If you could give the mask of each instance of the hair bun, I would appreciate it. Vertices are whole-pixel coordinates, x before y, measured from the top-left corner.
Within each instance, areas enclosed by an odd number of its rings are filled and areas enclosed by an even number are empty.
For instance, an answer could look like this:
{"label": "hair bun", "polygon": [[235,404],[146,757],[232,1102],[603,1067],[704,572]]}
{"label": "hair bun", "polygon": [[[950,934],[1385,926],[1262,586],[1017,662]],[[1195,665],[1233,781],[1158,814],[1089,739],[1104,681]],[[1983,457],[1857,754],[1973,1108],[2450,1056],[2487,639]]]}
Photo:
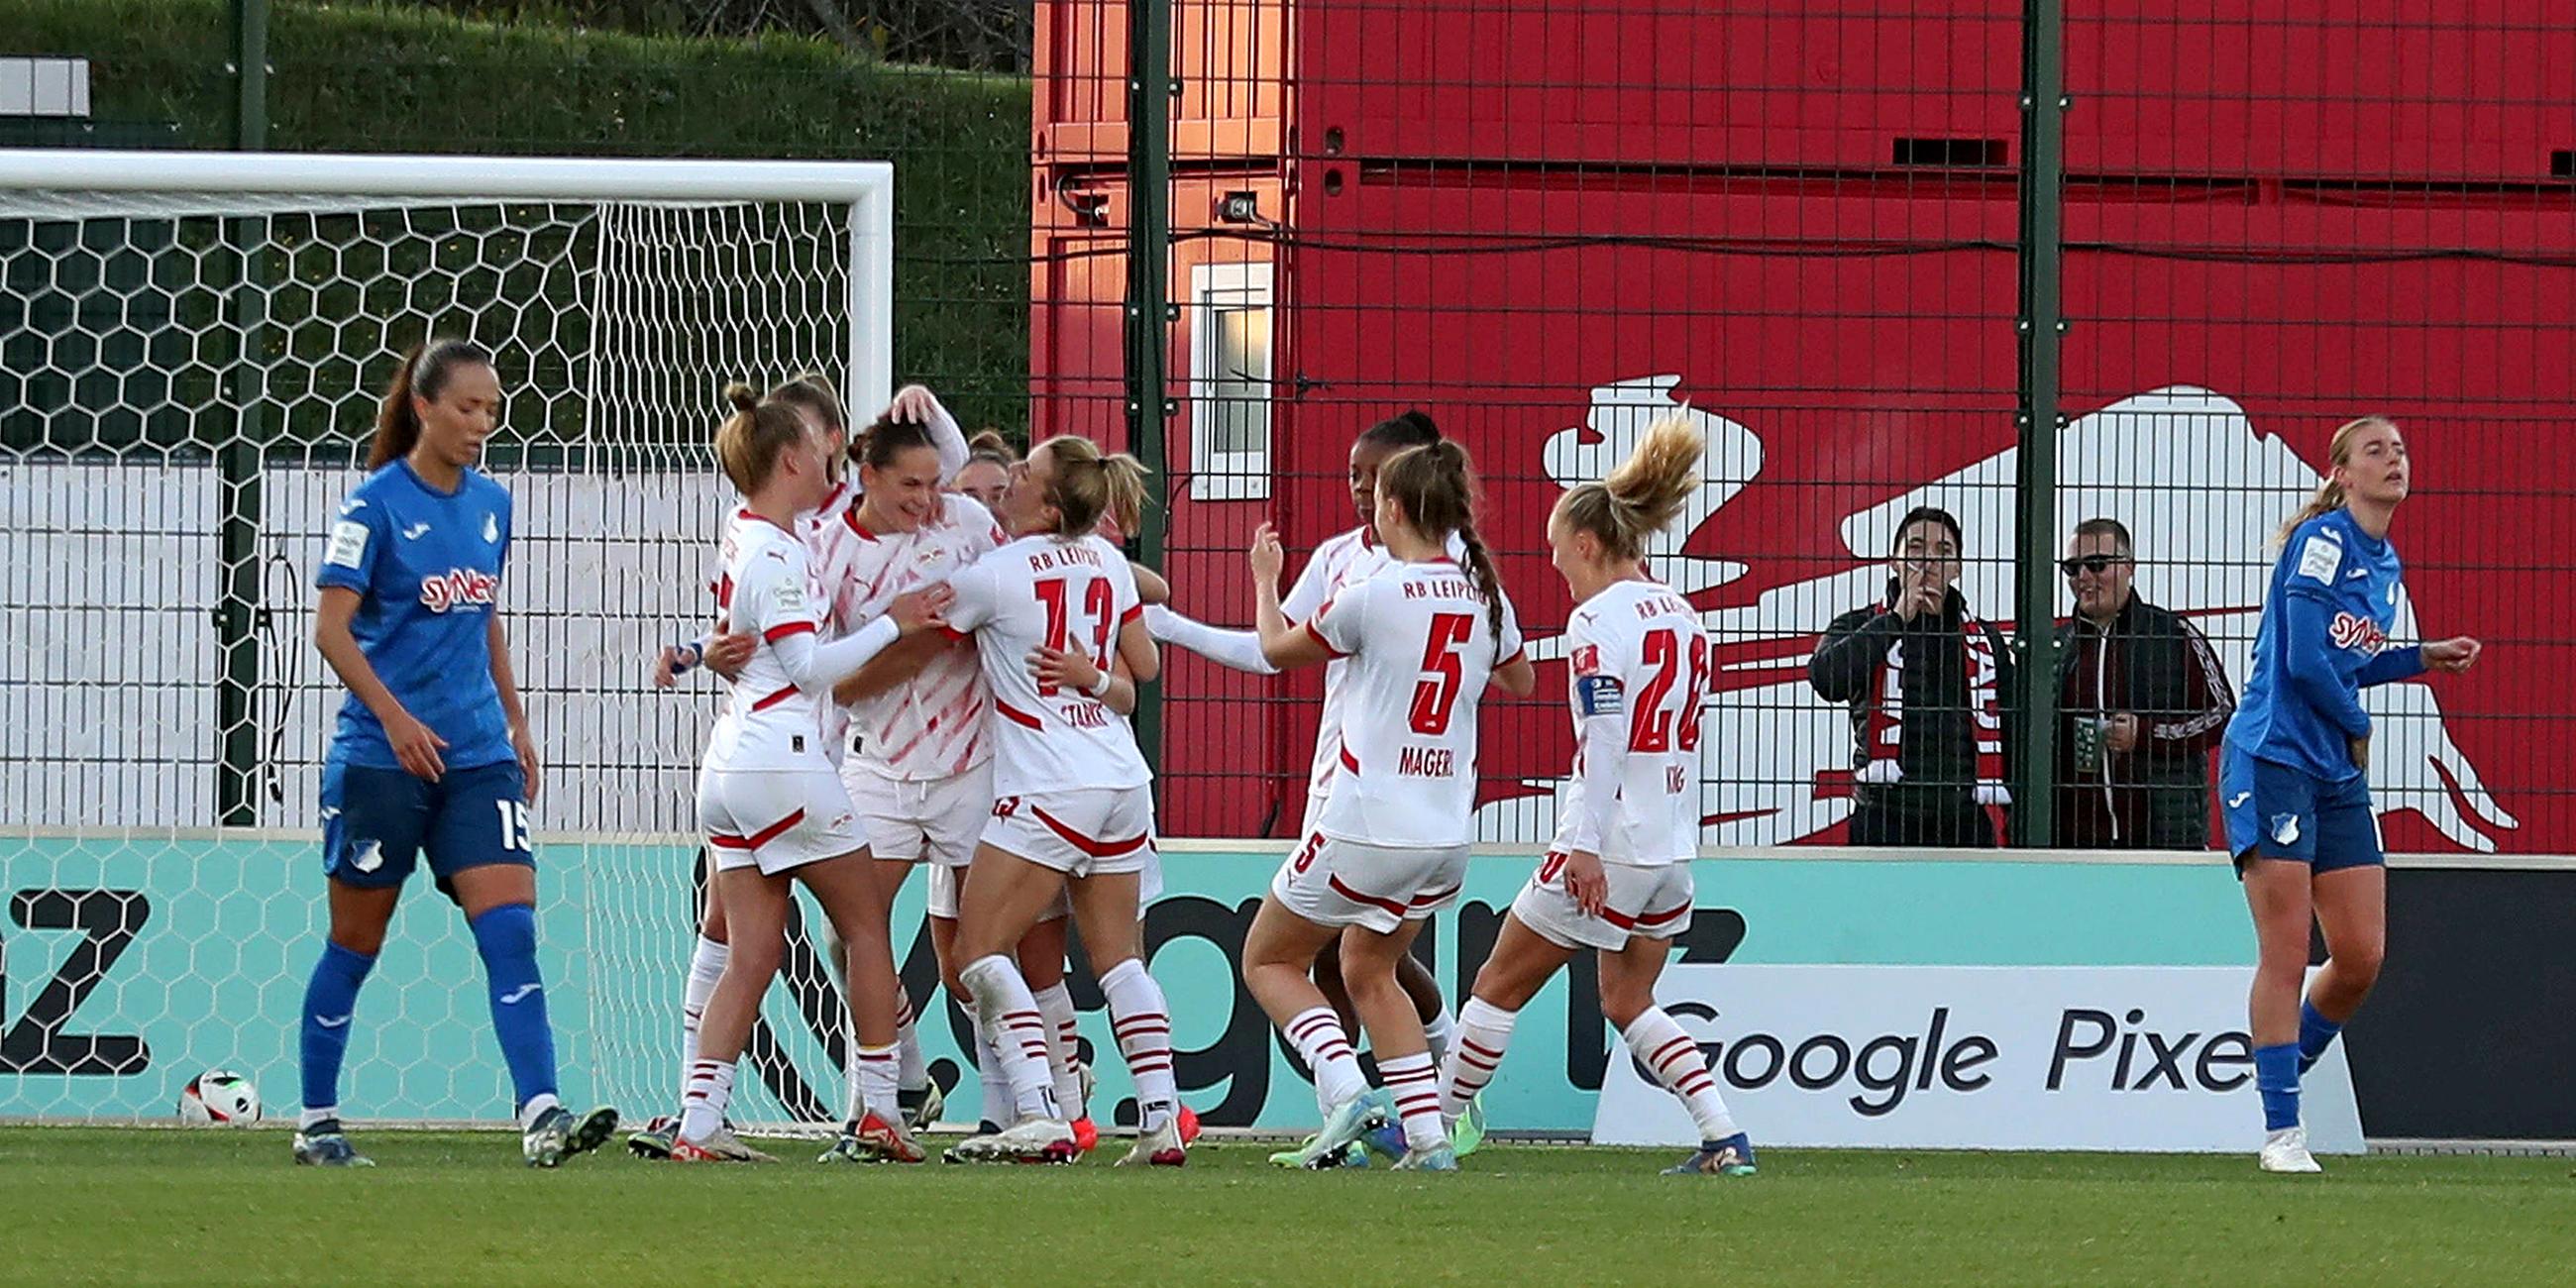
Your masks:
{"label": "hair bun", "polygon": [[747,412],[757,409],[759,398],[755,390],[742,382],[731,382],[724,387],[724,398],[736,411]]}

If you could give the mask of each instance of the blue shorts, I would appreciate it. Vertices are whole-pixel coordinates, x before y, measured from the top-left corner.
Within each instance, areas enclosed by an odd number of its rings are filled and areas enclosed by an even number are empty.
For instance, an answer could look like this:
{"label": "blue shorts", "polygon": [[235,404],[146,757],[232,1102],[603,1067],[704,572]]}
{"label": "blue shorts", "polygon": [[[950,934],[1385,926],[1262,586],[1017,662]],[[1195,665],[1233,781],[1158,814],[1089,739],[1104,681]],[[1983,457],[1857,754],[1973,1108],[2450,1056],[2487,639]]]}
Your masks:
{"label": "blue shorts", "polygon": [[327,763],[320,792],[324,824],[323,855],[326,875],[347,885],[366,888],[397,888],[407,879],[425,849],[432,874],[443,891],[457,871],[495,864],[533,865],[522,768],[514,760],[449,771],[435,784],[402,770]]}
{"label": "blue shorts", "polygon": [[2323,781],[2304,772],[2228,748],[2221,752],[2218,790],[2229,853],[2240,865],[2253,856],[2307,863],[2317,873],[2384,863],[2381,841],[2365,778],[2358,774],[2339,782]]}

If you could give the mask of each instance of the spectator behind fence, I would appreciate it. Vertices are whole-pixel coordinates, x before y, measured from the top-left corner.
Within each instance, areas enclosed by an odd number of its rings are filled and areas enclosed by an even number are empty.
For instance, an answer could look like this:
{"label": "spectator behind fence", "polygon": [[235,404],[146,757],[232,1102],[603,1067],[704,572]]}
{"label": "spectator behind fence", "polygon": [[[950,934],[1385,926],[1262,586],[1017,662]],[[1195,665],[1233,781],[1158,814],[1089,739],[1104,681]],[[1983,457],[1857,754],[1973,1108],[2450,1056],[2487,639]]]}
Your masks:
{"label": "spectator behind fence", "polygon": [[2076,526],[2060,566],[2076,599],[2076,615],[2057,629],[2059,648],[2056,667],[2060,714],[2053,844],[2060,847],[2198,849],[2208,845],[2208,754],[2219,745],[2236,704],[2231,685],[2203,635],[2181,616],[2146,602],[2133,589],[2135,565],[2130,532],[2118,520],[2093,517]]}
{"label": "spectator behind fence", "polygon": [[1901,522],[1891,549],[1889,587],[1884,601],[1843,614],[1831,623],[1809,666],[1811,684],[1822,698],[1851,705],[1857,804],[1848,833],[1851,845],[1908,845],[1992,848],[2000,835],[1992,811],[2008,806],[2005,703],[2011,691],[2012,662],[1999,633],[1974,617],[1956,585],[1963,555],[1960,524],[1948,511],[1917,506]]}

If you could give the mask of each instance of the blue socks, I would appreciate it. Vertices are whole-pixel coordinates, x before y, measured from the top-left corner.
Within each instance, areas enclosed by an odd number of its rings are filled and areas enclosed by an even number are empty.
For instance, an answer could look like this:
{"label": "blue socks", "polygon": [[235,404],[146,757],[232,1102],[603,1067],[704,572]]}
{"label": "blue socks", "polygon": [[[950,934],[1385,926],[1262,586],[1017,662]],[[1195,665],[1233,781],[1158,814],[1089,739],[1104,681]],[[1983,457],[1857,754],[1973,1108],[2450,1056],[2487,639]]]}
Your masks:
{"label": "blue socks", "polygon": [[2253,1058],[2258,1090],[2264,1109],[2266,1131],[2273,1131],[2299,1125],[2299,1104],[2300,1044],[2281,1044],[2253,1049]]}
{"label": "blue socks", "polygon": [[2309,1003],[2303,999],[2301,1010],[2298,1046],[2299,1052],[2298,1071],[2303,1075],[2315,1066],[2340,1032],[2342,1024],[2326,1018]]}
{"label": "blue socks", "polygon": [[534,909],[523,903],[491,908],[469,922],[486,974],[495,1032],[511,1076],[517,1103],[524,1120],[552,1106],[556,1100],[556,1054],[536,954],[536,930]]}
{"label": "blue socks", "polygon": [[355,998],[376,959],[328,941],[309,981],[302,1006],[300,1046],[303,1107],[309,1112],[307,1125],[336,1116],[339,1080],[352,1023]]}

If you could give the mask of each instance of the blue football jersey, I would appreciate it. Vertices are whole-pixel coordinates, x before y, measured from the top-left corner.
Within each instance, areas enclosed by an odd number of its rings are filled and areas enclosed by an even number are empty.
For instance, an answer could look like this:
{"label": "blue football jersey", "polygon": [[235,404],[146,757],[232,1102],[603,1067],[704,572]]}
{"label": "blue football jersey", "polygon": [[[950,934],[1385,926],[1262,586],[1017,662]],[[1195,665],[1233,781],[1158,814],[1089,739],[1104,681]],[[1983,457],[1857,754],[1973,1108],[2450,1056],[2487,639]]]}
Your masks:
{"label": "blue football jersey", "polygon": [[[351,630],[371,666],[403,708],[447,741],[440,757],[451,770],[513,759],[506,720],[492,675],[488,633],[511,536],[511,497],[500,484],[469,468],[453,495],[433,489],[402,459],[372,473],[345,500],[330,533],[316,586],[352,589],[362,596]],[[352,694],[342,704],[329,760],[381,768],[399,768],[376,715]]]}
{"label": "blue football jersey", "polygon": [[2357,776],[2348,741],[2369,735],[2372,723],[2358,700],[2360,688],[2417,675],[2422,669],[2420,647],[2391,648],[2388,636],[2397,616],[2403,570],[2392,542],[2366,534],[2343,508],[2301,523],[2286,543],[2272,575],[2257,634],[2252,670],[2225,738],[2229,748],[2332,782]]}

